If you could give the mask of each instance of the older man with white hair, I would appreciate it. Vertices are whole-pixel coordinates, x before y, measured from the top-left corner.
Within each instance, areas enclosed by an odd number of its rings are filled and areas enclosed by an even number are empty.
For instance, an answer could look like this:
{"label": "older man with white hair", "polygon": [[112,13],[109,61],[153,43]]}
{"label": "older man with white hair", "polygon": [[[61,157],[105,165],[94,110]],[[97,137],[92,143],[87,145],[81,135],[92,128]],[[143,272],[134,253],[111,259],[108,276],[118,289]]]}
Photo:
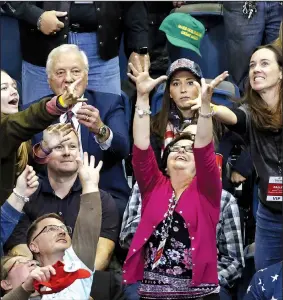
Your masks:
{"label": "older man with white hair", "polygon": [[[87,99],[85,103],[79,103],[73,107],[71,111],[61,116],[57,122],[66,123],[70,122],[78,134],[81,148],[81,153],[86,152],[95,156],[97,162],[102,160],[104,164],[101,173],[100,188],[110,193],[116,202],[121,220],[129,197],[130,191],[124,171],[122,161],[129,155],[129,138],[128,129],[125,120],[125,115],[124,108],[121,96],[109,93],[104,93],[86,89],[88,81],[88,60],[84,52],[79,49],[77,45],[65,44],[52,50],[49,55],[47,60],[46,69],[48,76],[48,82],[54,94],[58,96],[62,95],[69,85],[80,78],[80,82],[76,87],[76,91],[77,96]],[[34,138],[33,143],[39,143],[42,139],[42,135],[40,134]],[[48,154],[50,149],[43,149]]]}

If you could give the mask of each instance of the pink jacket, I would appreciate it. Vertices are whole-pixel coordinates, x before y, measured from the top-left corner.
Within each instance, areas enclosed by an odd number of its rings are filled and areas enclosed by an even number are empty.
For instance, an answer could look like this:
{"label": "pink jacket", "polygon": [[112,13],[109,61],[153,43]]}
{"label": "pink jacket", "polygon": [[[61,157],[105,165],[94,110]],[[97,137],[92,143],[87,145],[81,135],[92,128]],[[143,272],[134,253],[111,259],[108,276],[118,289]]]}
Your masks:
{"label": "pink jacket", "polygon": [[[192,284],[196,286],[202,283],[218,284],[217,265],[216,228],[219,219],[220,211],[220,203],[222,187],[219,170],[216,164],[213,142],[204,147],[194,149],[194,155],[196,167],[196,175],[191,184],[183,193],[180,198],[175,211],[182,215],[185,221],[188,226],[188,230],[191,241],[193,269],[192,270]],[[146,150],[141,150],[134,146],[133,151],[133,166],[142,197],[141,220],[133,239],[126,259],[123,268],[123,284],[131,284],[143,279],[144,265],[144,255],[145,245],[157,226],[163,219],[168,207],[168,202],[172,195],[173,190],[169,179],[160,172],[151,146]]]}

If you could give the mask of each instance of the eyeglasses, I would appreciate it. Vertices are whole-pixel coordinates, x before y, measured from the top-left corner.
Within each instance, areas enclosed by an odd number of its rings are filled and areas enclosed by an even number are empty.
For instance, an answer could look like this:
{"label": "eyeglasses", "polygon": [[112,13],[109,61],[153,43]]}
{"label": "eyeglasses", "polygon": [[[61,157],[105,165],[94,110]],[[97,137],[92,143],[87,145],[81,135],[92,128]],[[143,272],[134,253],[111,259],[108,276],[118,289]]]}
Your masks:
{"label": "eyeglasses", "polygon": [[33,242],[40,234],[45,233],[52,232],[56,232],[60,230],[60,229],[69,234],[69,236],[72,232],[72,228],[69,226],[63,225],[59,226],[55,225],[48,225],[44,227],[33,239]]}
{"label": "eyeglasses", "polygon": [[175,145],[171,147],[169,147],[170,152],[178,152],[182,149],[183,149],[187,152],[192,153],[193,151],[193,147],[192,145],[188,145],[184,146]]}
{"label": "eyeglasses", "polygon": [[36,266],[40,266],[40,263],[38,261],[34,260],[27,260],[17,259],[19,260],[15,260],[15,261],[11,266],[6,272],[6,274],[5,278],[7,278],[9,273],[16,265],[21,265],[19,264],[25,265]]}

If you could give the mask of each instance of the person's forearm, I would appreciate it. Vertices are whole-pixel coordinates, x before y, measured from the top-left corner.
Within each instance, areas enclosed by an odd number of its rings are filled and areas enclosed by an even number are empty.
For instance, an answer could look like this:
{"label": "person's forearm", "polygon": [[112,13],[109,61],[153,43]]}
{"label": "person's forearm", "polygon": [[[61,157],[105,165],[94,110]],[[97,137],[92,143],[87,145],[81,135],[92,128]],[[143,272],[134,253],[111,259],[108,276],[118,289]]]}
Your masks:
{"label": "person's forearm", "polygon": [[231,257],[227,257],[223,256],[222,258],[224,262],[218,262],[218,277],[222,286],[229,286],[234,285],[232,284],[236,282],[236,280],[242,276],[243,267],[237,259],[231,260]]}
{"label": "person's forearm", "polygon": [[21,20],[23,20],[35,26],[37,25],[37,22],[39,18],[44,11],[44,10],[39,7],[36,6],[34,2],[34,5],[27,1],[7,1],[4,5],[4,11],[9,15]]}
{"label": "person's forearm", "polygon": [[73,248],[77,255],[89,269],[93,270],[94,266],[96,251],[101,228],[101,223],[102,215],[100,194],[99,192],[85,193],[84,188],[81,197],[81,201],[79,213],[76,222],[75,226],[72,240],[72,244]]}
{"label": "person's forearm", "polygon": [[214,117],[226,125],[235,125],[237,122],[237,116],[227,107],[219,105],[211,105],[211,106],[215,113]]}
{"label": "person's forearm", "polygon": [[103,271],[107,269],[110,263],[112,255],[112,253],[108,253],[107,251],[97,251],[95,259],[95,270],[98,270]]}
{"label": "person's forearm", "polygon": [[30,296],[33,293],[25,291],[22,286],[20,286],[12,290],[7,294],[2,297],[1,296],[1,300],[29,300]]}
{"label": "person's forearm", "polygon": [[94,193],[99,192],[99,189],[97,185],[91,184],[87,184],[83,186],[82,189],[82,196],[86,194]]}
{"label": "person's forearm", "polygon": [[[197,125],[197,131],[194,144],[195,148],[200,148],[204,147],[209,144],[212,140],[213,136],[213,130],[212,117],[204,117],[200,115],[199,114]],[[209,103],[205,102],[203,102],[200,109],[200,113],[203,115],[207,115],[211,113],[211,108]]]}
{"label": "person's forearm", "polygon": [[96,252],[95,263],[95,270],[102,270],[100,271],[106,270],[110,263],[113,252],[115,248],[115,242],[107,238],[101,237],[99,237],[99,239]]}
{"label": "person's forearm", "polygon": [[125,30],[124,41],[124,47],[126,56],[129,57],[134,50],[143,47],[148,47],[148,32],[149,28],[148,23],[148,15],[147,6],[146,2],[142,1],[129,2],[125,1],[127,2],[122,2],[123,8],[124,18],[123,18]]}
{"label": "person's forearm", "polygon": [[13,192],[9,197],[7,201],[11,206],[19,212],[22,212],[23,208],[25,204],[25,202],[24,201],[19,199]]}
{"label": "person's forearm", "polygon": [[145,114],[140,117],[137,112],[137,110],[143,110],[147,111],[150,109],[149,102],[149,97],[150,96],[147,95],[143,96],[137,96],[136,108],[135,110],[133,127],[133,131],[134,143],[139,149],[144,150],[148,149],[148,148],[150,144],[150,115]]}

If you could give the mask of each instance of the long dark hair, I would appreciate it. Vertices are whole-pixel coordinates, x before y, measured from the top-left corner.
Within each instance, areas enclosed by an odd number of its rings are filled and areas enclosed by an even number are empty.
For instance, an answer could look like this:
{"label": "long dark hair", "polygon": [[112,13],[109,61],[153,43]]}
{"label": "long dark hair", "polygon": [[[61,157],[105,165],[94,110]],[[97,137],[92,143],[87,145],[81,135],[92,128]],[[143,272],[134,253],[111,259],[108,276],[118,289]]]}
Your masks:
{"label": "long dark hair", "polygon": [[[256,128],[260,130],[276,130],[282,127],[282,106],[283,88],[282,79],[280,80],[279,95],[279,101],[277,106],[275,110],[271,110],[266,103],[257,92],[253,90],[250,84],[250,81],[248,80],[245,93],[242,99],[242,103],[247,103],[249,107],[251,115],[251,119]],[[271,51],[275,54],[276,60],[278,64],[281,71],[282,71],[282,50],[278,47],[273,44],[270,44],[258,47],[253,51],[253,55],[257,51],[263,49],[267,49]]]}
{"label": "long dark hair", "polygon": [[[165,133],[169,118],[170,111],[176,111],[180,119],[180,124],[183,124],[184,120],[183,116],[177,107],[174,101],[170,97],[170,82],[167,82],[166,85],[162,101],[162,107],[159,113],[158,113],[151,118],[151,132],[158,138],[159,142],[163,143]],[[213,117],[213,129],[214,143],[218,146],[219,141],[224,133],[225,129],[224,125],[219,121]],[[196,111],[190,124],[197,124],[198,115],[198,111]],[[196,80],[200,85],[201,83],[200,79],[196,78]]]}
{"label": "long dark hair", "polygon": [[[180,119],[180,124],[182,124],[184,120],[184,119],[181,113],[177,107],[173,99],[170,98],[170,81],[167,81],[162,101],[162,107],[159,113],[156,114],[156,115],[151,118],[151,132],[154,133],[157,137],[163,141],[167,126],[169,118],[169,115],[171,111],[176,111]],[[201,84],[201,82],[199,78],[195,78],[196,81],[200,84]],[[198,117],[198,113],[196,112],[193,118],[197,118]]]}

